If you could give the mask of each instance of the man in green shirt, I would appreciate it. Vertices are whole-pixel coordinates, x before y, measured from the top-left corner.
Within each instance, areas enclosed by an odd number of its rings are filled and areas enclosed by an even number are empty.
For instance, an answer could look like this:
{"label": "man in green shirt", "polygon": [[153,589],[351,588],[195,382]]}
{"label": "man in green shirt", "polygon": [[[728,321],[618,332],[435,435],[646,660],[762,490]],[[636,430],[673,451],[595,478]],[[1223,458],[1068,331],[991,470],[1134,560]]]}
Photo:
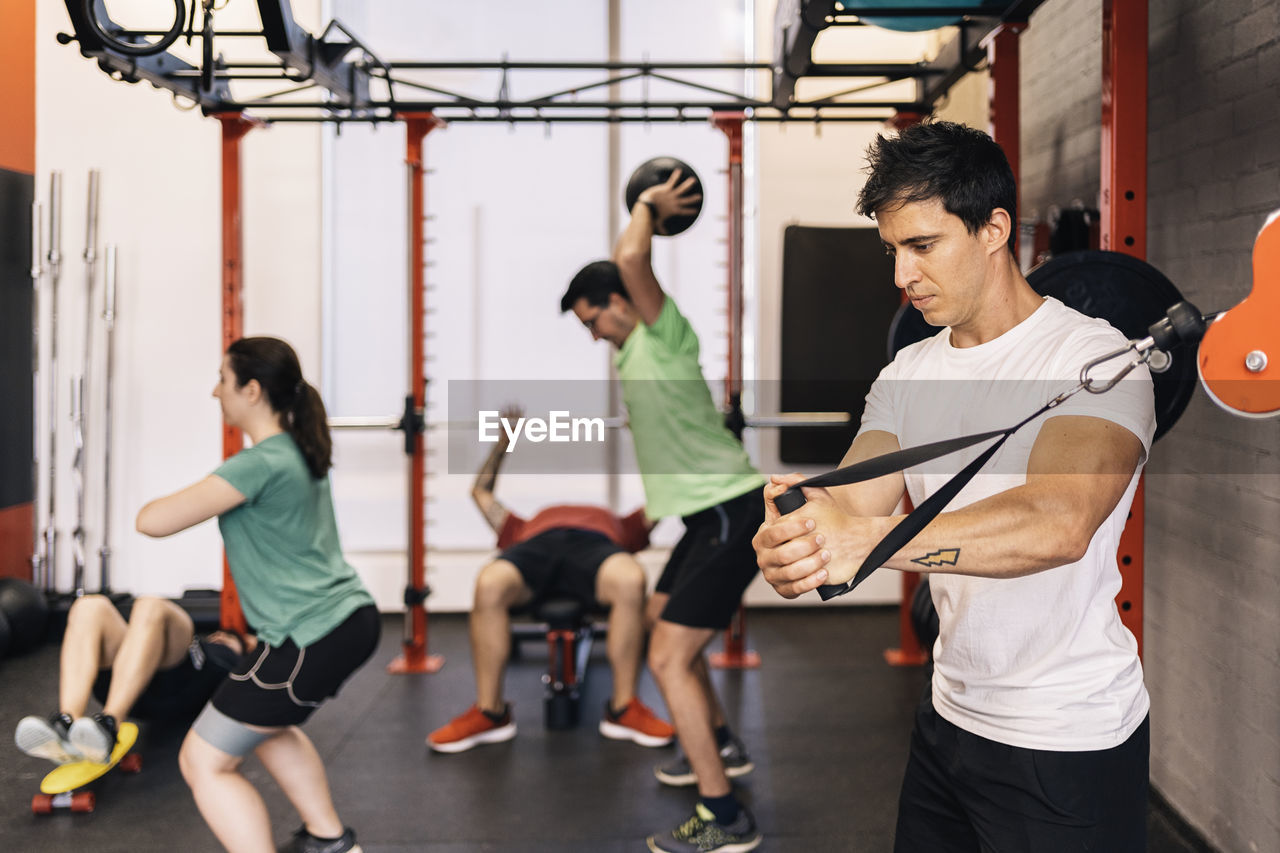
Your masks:
{"label": "man in green shirt", "polygon": [[667,182],[642,191],[611,260],[590,263],[575,276],[561,301],[561,311],[572,311],[597,340],[608,340],[617,350],[615,360],[646,495],[646,513],[653,519],[679,514],[687,528],[657,583],[646,614],[653,623],[648,662],[666,701],[685,757],[655,770],[658,779],[669,785],[697,785],[700,796],[693,815],[670,831],[648,838],[649,849],[666,853],[754,849],[762,840],[753,818],[735,797],[729,780],[754,769],[742,745],[730,731],[709,677],[704,650],[717,631],[727,628],[757,568],[751,540],[763,519],[761,488],[764,482],[715,406],[698,362],[699,344],[695,331],[657,281],[651,262],[652,236],[670,215],[688,212],[698,198],[677,170]]}

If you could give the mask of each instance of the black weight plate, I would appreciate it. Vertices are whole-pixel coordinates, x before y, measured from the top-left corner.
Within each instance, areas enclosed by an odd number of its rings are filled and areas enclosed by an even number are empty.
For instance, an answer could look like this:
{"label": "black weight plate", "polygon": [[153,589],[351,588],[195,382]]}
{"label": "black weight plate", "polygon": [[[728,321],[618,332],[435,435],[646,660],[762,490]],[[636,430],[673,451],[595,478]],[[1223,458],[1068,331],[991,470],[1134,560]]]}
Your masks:
{"label": "black weight plate", "polygon": [[[1169,307],[1183,299],[1179,291],[1160,271],[1145,262],[1122,253],[1089,250],[1066,253],[1054,257],[1030,271],[1026,279],[1039,294],[1056,297],[1066,305],[1089,316],[1107,320],[1129,339],[1147,337],[1149,326],[1164,317]],[[1171,353],[1172,364],[1166,372],[1153,375],[1157,423],[1155,438],[1159,438],[1174,425],[1190,401],[1198,382],[1196,370],[1196,346],[1184,346]],[[926,324],[920,312],[905,303],[898,311],[890,327],[888,344],[890,357],[903,347],[936,334],[940,329]]]}

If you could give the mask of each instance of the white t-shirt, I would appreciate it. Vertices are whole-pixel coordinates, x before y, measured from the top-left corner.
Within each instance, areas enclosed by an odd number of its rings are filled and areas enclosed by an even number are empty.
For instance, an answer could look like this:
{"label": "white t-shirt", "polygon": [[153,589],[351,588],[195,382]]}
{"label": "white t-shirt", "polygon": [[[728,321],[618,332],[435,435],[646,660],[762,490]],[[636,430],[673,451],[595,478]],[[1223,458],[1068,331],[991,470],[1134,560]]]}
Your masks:
{"label": "white t-shirt", "polygon": [[[1137,470],[1120,502],[1097,530],[1082,560],[1022,577],[1001,579],[934,573],[929,581],[941,627],[934,649],[933,702],[939,715],[973,734],[1018,747],[1062,751],[1102,750],[1123,743],[1145,718],[1149,705],[1135,639],[1121,622],[1114,600],[1122,585],[1115,554],[1139,477]],[[993,341],[967,348],[952,347],[949,330],[902,349],[879,376],[868,395],[860,431],[881,430],[894,434],[903,448],[1013,426],[1061,392],[1077,384],[1085,362],[1123,347],[1127,340],[1113,327],[1048,298],[1031,316]],[[1139,367],[1105,394],[1080,393],[1017,431],[944,510],[954,510],[1025,483],[1027,460],[1041,425],[1058,415],[1086,415],[1113,421],[1135,434],[1149,452],[1155,426],[1153,386],[1146,367]],[[990,445],[990,441],[904,471],[907,492],[916,507]],[[1112,378],[1129,359],[1115,359],[1090,372],[1095,381]]]}

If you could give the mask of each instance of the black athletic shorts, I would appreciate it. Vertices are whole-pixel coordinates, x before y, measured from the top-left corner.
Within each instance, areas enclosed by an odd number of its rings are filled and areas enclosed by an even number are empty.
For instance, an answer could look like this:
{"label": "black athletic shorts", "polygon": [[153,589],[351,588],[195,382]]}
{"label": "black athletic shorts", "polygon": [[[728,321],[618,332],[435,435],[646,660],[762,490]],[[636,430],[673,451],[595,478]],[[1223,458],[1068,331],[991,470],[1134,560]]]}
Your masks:
{"label": "black athletic shorts", "polygon": [[248,725],[277,727],[301,724],[325,699],[335,696],[346,679],[371,657],[378,644],[382,627],[375,605],[365,605],[355,611],[335,629],[314,643],[300,650],[290,639],[277,647],[262,643],[252,652],[241,657],[235,668],[214,694],[212,703],[216,709],[232,719]]}
{"label": "black athletic shorts", "polygon": [[671,596],[661,615],[663,620],[695,628],[723,629],[729,626],[745,590],[759,570],[751,542],[765,516],[762,489],[753,490],[700,512],[684,517],[685,533],[674,549],[656,585],[656,591]]}
{"label": "black athletic shorts", "polygon": [[[231,669],[236,658],[235,652],[229,647],[197,637],[193,639],[184,658],[174,667],[157,671],[130,711],[130,717],[146,720],[157,720],[192,718],[199,712]],[[93,696],[104,705],[110,688],[112,669],[100,670],[93,686]]]}
{"label": "black athletic shorts", "polygon": [[1134,853],[1146,850],[1149,761],[1149,718],[1122,744],[1105,750],[1066,752],[1016,747],[986,739],[951,724],[934,711],[930,694],[917,710],[908,764],[901,790],[894,853],[1065,853],[1069,851],[1095,851],[1099,853]]}
{"label": "black athletic shorts", "polygon": [[604,609],[595,597],[598,571],[605,560],[617,553],[627,553],[625,549],[597,531],[574,528],[556,528],[538,534],[503,551],[498,558],[513,563],[532,592],[531,607],[555,596],[568,596],[592,609]]}

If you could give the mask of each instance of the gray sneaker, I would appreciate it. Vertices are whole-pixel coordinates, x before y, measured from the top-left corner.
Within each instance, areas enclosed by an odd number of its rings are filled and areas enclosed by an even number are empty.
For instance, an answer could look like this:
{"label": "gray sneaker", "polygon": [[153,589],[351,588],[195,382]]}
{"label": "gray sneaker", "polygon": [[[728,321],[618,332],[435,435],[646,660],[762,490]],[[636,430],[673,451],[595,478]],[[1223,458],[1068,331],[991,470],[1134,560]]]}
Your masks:
{"label": "gray sneaker", "polygon": [[647,841],[648,849],[654,853],[743,853],[753,850],[761,844],[763,838],[749,812],[744,807],[733,823],[726,825],[716,822],[712,813],[700,802],[696,807],[693,815],[673,830],[649,837]]}
{"label": "gray sneaker", "polygon": [[331,839],[319,838],[309,834],[304,826],[297,830],[289,842],[278,848],[278,853],[361,853],[361,847],[356,843],[354,831],[349,827],[344,828],[343,834],[337,838]]}
{"label": "gray sneaker", "polygon": [[[754,769],[754,765],[746,751],[744,745],[737,737],[733,737],[728,743],[719,750],[726,776],[732,780],[750,774]],[[694,785],[697,779],[686,756],[682,754],[671,762],[655,767],[654,772],[657,779],[664,784],[677,787],[685,787]]]}
{"label": "gray sneaker", "polygon": [[14,737],[16,746],[25,753],[32,756],[49,760],[60,765],[84,760],[84,756],[70,742],[68,734],[72,721],[70,715],[54,712],[48,719],[31,716],[21,718],[16,728]]}

